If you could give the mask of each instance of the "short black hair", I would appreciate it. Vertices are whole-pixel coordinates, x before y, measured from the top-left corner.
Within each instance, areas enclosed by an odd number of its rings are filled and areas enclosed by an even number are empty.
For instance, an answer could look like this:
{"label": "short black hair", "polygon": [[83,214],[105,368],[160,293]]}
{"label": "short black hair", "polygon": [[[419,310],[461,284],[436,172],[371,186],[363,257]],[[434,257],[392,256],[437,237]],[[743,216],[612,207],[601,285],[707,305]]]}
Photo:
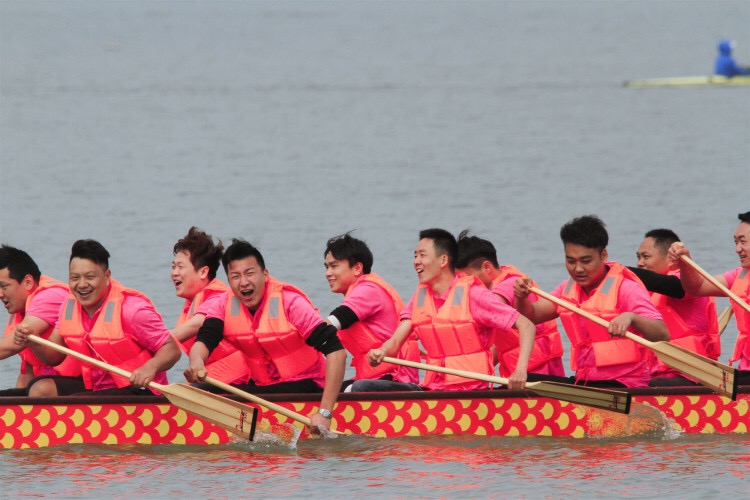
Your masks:
{"label": "short black hair", "polygon": [[262,270],[265,270],[265,265],[263,257],[258,248],[243,239],[234,238],[231,245],[228,246],[222,257],[222,264],[226,274],[230,262],[251,257],[255,257]]}
{"label": "short black hair", "polygon": [[35,261],[24,251],[8,245],[3,244],[0,248],[0,270],[8,268],[9,277],[20,283],[26,275],[31,275],[36,284],[40,281],[41,273]]}
{"label": "short black hair", "polygon": [[427,238],[433,240],[437,255],[448,255],[449,267],[454,272],[458,254],[458,246],[455,238],[451,233],[446,230],[438,228],[431,228],[420,231],[419,236],[419,240]]}
{"label": "short black hair", "polygon": [[562,226],[560,232],[561,241],[565,244],[573,244],[582,246],[588,248],[594,248],[601,252],[608,246],[608,234],[604,223],[595,215],[585,215],[571,220]]}
{"label": "short black hair", "polygon": [[330,238],[327,242],[324,257],[329,253],[337,260],[347,260],[351,268],[359,262],[363,264],[363,273],[368,275],[371,271],[374,259],[372,253],[366,243],[359,239],[352,237],[350,232]]}
{"label": "short black hair", "polygon": [[666,255],[671,244],[677,242],[681,241],[678,235],[673,230],[662,228],[657,229],[652,229],[645,234],[645,238],[653,238],[655,247],[659,249],[662,254]]}
{"label": "short black hair", "polygon": [[189,231],[186,236],[177,241],[173,248],[174,255],[181,251],[189,253],[191,262],[196,270],[206,266],[209,268],[208,276],[212,281],[216,276],[217,271],[220,264],[224,249],[220,239],[216,245],[212,237],[203,231],[194,226],[189,229]]}
{"label": "short black hair", "polygon": [[79,258],[89,260],[103,267],[105,270],[109,269],[108,260],[110,255],[103,245],[97,241],[92,239],[83,239],[75,241],[71,250],[69,262],[75,258]]}
{"label": "short black hair", "polygon": [[750,211],[747,212],[738,214],[738,217],[741,222],[749,223],[750,225]]}
{"label": "short black hair", "polygon": [[470,266],[476,268],[480,267],[483,261],[489,261],[495,268],[499,267],[496,250],[493,244],[488,240],[475,236],[471,236],[468,228],[460,233],[457,240],[458,256],[456,262],[456,267],[462,269]]}

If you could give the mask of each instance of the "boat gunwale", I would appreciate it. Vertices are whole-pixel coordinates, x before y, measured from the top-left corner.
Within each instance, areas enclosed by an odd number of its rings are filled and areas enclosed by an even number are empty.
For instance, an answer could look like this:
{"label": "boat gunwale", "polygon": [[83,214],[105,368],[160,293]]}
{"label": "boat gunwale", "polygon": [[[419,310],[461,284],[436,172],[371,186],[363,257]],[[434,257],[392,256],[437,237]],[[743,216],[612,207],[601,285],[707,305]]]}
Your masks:
{"label": "boat gunwale", "polygon": [[[513,391],[505,389],[492,389],[494,390],[470,391],[411,391],[344,393],[339,394],[338,401],[398,401],[421,400],[466,400],[485,399],[544,398],[529,391]],[[150,404],[170,404],[166,397],[155,395],[146,396],[112,395],[83,395],[77,396],[37,397],[17,396],[0,397],[0,406],[35,405],[57,406],[66,405],[117,405]],[[660,387],[617,389],[635,396],[655,396],[653,397],[719,395],[704,386],[672,386]],[[262,394],[263,398],[273,402],[306,403],[319,401],[320,393],[277,393],[275,394]],[[738,395],[750,395],[750,385],[738,386]],[[226,395],[229,399],[254,405],[236,396]]]}

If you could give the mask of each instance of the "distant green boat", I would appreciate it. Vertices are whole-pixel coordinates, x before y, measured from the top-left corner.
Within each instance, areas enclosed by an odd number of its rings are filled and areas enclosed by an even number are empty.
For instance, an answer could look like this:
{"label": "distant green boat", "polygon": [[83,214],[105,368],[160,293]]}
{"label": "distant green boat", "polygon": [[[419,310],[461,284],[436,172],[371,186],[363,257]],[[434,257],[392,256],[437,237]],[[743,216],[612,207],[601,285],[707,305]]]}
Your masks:
{"label": "distant green boat", "polygon": [[697,86],[750,86],[750,76],[735,76],[730,78],[716,75],[710,76],[698,76],[672,77],[642,80],[625,81],[623,86],[636,88],[651,87],[674,87]]}

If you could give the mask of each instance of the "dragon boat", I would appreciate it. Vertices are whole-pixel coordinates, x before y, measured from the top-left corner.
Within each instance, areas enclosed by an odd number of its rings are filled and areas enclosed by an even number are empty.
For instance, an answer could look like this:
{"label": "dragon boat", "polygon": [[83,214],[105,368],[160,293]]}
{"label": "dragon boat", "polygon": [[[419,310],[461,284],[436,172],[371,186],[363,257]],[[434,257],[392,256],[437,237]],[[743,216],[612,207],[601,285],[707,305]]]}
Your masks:
{"label": "dragon boat", "polygon": [[[486,391],[440,392],[342,393],[335,408],[333,428],[341,433],[386,438],[399,438],[411,436],[446,435],[524,436],[578,438],[594,437],[599,438],[641,435],[662,435],[666,432],[716,434],[747,433],[750,426],[750,386],[740,386],[735,401],[702,387],[630,389],[632,403],[629,415],[534,395],[527,391],[491,390]],[[163,444],[218,445],[237,441],[236,435],[175,406],[162,396],[81,396],[52,398],[0,397],[0,449],[30,449],[70,444],[149,445]],[[279,405],[307,416],[317,410],[319,395],[296,395],[280,394],[263,396]],[[246,402],[249,410],[256,406],[258,426],[294,426],[302,431],[301,438],[309,437],[302,425],[277,413]]]}

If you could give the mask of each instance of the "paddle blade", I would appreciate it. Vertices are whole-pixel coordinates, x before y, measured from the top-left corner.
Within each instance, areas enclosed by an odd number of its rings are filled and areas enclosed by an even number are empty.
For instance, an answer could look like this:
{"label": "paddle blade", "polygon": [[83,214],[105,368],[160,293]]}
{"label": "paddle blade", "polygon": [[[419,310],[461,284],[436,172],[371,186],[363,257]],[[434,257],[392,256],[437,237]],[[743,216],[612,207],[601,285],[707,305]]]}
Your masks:
{"label": "paddle blade", "polygon": [[226,430],[243,439],[252,441],[254,437],[257,417],[257,408],[245,405],[240,403],[185,384],[172,384],[165,386],[160,386],[159,389],[172,404],[184,410]]}
{"label": "paddle blade", "polygon": [[552,398],[597,408],[609,410],[614,412],[628,414],[630,411],[631,399],[631,395],[623,391],[588,387],[554,382],[532,382],[527,384],[527,388],[531,391],[540,396]]}
{"label": "paddle blade", "polygon": [[719,394],[737,400],[737,384],[736,369],[683,348],[665,341],[649,343],[649,347],[663,363]]}

